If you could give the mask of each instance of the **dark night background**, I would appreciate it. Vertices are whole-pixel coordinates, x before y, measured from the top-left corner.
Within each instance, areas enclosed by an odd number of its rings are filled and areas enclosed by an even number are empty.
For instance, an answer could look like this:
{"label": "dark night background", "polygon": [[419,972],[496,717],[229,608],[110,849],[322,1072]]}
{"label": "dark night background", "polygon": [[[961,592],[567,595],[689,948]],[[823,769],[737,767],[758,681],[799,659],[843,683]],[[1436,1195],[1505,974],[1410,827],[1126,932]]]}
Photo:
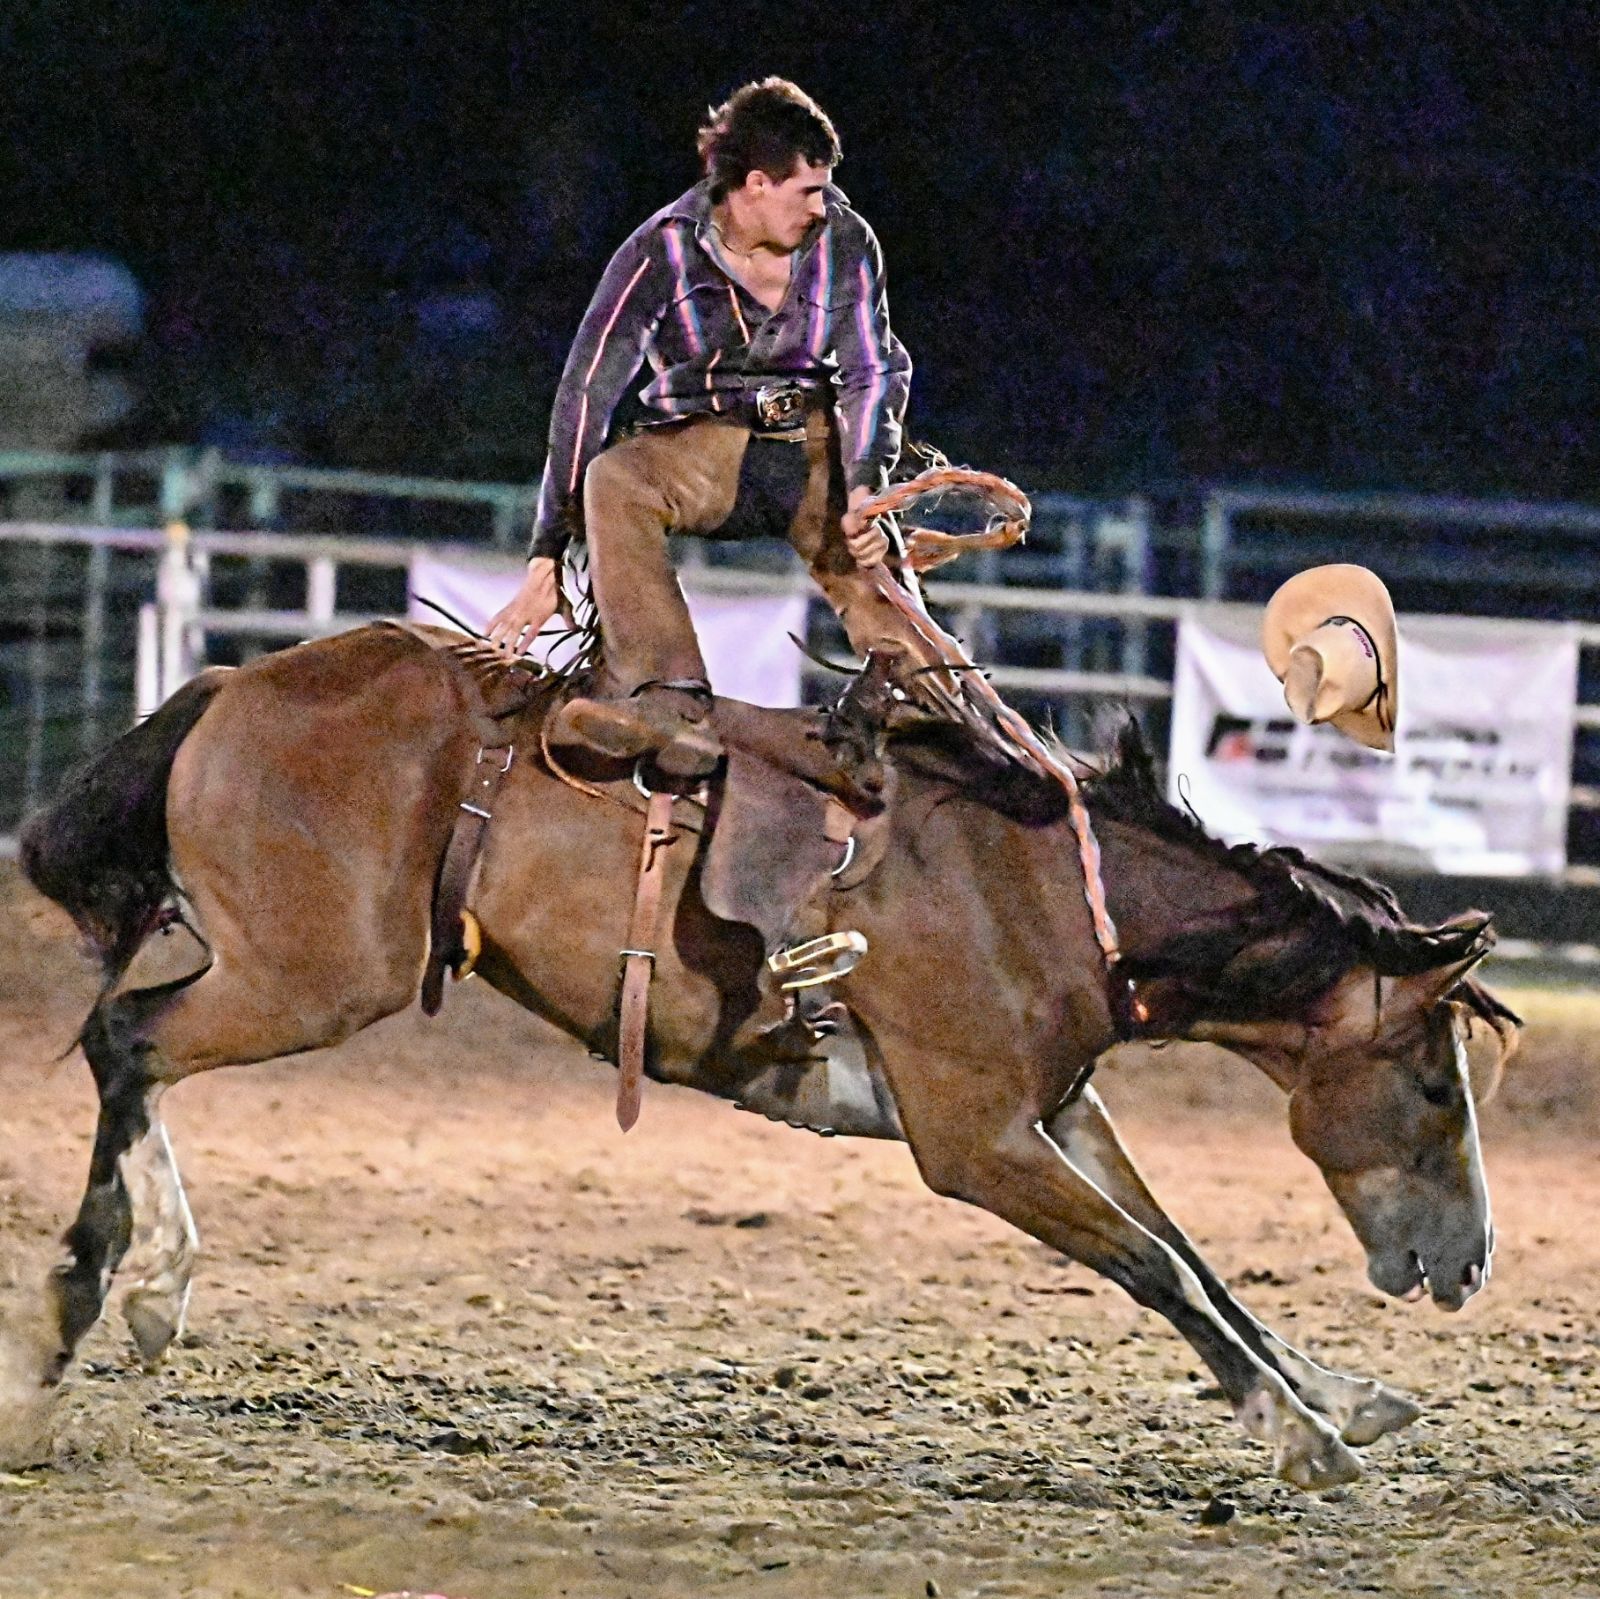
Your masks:
{"label": "dark night background", "polygon": [[528,479],[540,468],[546,408],[570,337],[607,255],[641,219],[694,180],[692,137],[707,104],[754,75],[792,75],[830,110],[846,147],[839,180],[884,241],[895,325],[916,359],[912,426],[956,456],[1040,486],[1108,490],[1214,481],[1426,488],[1600,500],[1596,413],[1600,78],[1593,10],[1452,5],[1289,9],[1159,5],[906,7],[892,13],[835,6],[306,3],[7,1],[0,29],[9,82],[0,110],[0,249],[98,249],[126,261],[148,292],[147,342],[134,358],[146,401],[108,443],[209,442],[279,458],[483,478]]}

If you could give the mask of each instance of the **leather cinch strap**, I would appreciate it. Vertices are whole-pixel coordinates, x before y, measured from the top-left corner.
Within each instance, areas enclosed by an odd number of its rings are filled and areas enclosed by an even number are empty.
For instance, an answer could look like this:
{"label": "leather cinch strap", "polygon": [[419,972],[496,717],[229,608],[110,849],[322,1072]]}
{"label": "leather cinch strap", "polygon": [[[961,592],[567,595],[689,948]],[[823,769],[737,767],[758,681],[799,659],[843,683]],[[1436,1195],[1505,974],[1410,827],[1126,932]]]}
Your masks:
{"label": "leather cinch strap", "polygon": [[672,819],[673,793],[652,791],[648,803],[636,893],[628,933],[628,946],[622,951],[623,971],[619,1018],[617,1121],[624,1133],[635,1123],[641,1108],[649,990],[656,961],[655,947],[665,870],[665,850],[673,842]]}
{"label": "leather cinch strap", "polygon": [[510,769],[516,751],[510,743],[479,745],[475,761],[474,781],[468,797],[459,803],[435,892],[431,922],[430,948],[421,991],[421,1004],[426,1015],[436,1015],[441,1006],[444,975],[458,952],[462,919],[474,869],[486,835],[501,781]]}

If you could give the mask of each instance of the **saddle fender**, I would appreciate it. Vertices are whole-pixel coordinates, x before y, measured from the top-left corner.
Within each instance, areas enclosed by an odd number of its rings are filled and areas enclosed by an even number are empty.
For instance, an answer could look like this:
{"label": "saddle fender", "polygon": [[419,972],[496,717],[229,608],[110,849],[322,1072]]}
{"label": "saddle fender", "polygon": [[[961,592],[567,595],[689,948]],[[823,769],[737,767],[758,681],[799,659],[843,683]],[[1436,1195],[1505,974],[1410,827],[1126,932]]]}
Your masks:
{"label": "saddle fender", "polygon": [[831,875],[845,861],[849,835],[831,839],[830,815],[840,804],[801,779],[741,749],[729,747],[724,778],[713,800],[709,840],[701,880],[701,893],[707,907],[720,918],[753,926],[760,932],[769,955],[785,942],[804,908],[828,888]]}

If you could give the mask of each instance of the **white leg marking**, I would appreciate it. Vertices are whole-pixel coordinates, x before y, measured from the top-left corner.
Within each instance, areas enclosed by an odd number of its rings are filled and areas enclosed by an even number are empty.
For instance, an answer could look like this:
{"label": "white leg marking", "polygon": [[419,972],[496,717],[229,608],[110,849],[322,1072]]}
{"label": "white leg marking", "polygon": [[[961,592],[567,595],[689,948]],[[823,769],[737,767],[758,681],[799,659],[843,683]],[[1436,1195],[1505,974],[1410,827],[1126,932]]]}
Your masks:
{"label": "white leg marking", "polygon": [[1361,1447],[1416,1420],[1422,1411],[1414,1401],[1377,1381],[1335,1372],[1321,1366],[1263,1327],[1261,1341],[1310,1407],[1332,1420],[1346,1443]]}
{"label": "white leg marking", "polygon": [[135,1274],[123,1301],[123,1310],[146,1370],[158,1366],[168,1347],[183,1330],[198,1245],[198,1234],[180,1180],[165,1127],[156,1116],[152,1100],[150,1131],[121,1157],[119,1167],[130,1197],[134,1225],[129,1258]]}
{"label": "white leg marking", "polygon": [[[1362,1446],[1417,1419],[1421,1411],[1412,1400],[1376,1381],[1326,1370],[1265,1327],[1247,1308],[1234,1301],[1237,1313],[1255,1330],[1265,1348],[1308,1405],[1331,1420],[1347,1444]],[[1148,1224],[1154,1219],[1141,1214],[1148,1206],[1133,1184],[1135,1175],[1115,1137],[1102,1101],[1091,1085],[1083,1093],[1080,1105],[1059,1118],[1050,1130],[1072,1164],[1102,1191]],[[1185,1281],[1185,1294],[1190,1297],[1190,1284]]]}
{"label": "white leg marking", "polygon": [[1299,1401],[1280,1378],[1270,1373],[1237,1410],[1238,1419],[1247,1433],[1272,1447],[1277,1474],[1297,1487],[1312,1491],[1323,1491],[1357,1479],[1362,1474],[1358,1460],[1337,1434]]}
{"label": "white leg marking", "polygon": [[[1312,1491],[1327,1490],[1361,1477],[1359,1462],[1333,1429],[1297,1398],[1283,1378],[1260,1362],[1231,1328],[1206,1293],[1197,1274],[1168,1243],[1154,1239],[1164,1251],[1185,1301],[1226,1339],[1244,1351],[1259,1373],[1256,1385],[1235,1412],[1246,1433],[1272,1448],[1276,1472],[1295,1486]],[[1068,1162],[1104,1194],[1101,1184],[1109,1181],[1115,1186],[1115,1173],[1097,1160],[1088,1162],[1089,1172],[1078,1165],[1076,1148]]]}
{"label": "white leg marking", "polygon": [[[1282,1378],[1251,1356],[1260,1373],[1258,1383],[1239,1408],[1237,1415],[1246,1432],[1273,1448],[1275,1468],[1279,1475],[1301,1489],[1320,1491],[1354,1480],[1362,1474],[1358,1461],[1331,1427],[1304,1405]],[[1231,1341],[1240,1342],[1210,1300],[1193,1270],[1168,1248],[1185,1299]]]}

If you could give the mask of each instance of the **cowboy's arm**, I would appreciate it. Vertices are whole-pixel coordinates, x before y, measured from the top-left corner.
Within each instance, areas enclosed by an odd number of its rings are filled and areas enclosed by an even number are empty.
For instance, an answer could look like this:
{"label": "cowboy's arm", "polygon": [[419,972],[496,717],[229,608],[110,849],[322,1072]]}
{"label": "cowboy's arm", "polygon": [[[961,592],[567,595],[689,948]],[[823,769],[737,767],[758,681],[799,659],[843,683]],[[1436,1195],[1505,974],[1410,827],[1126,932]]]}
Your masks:
{"label": "cowboy's arm", "polygon": [[846,481],[853,503],[882,491],[901,449],[903,416],[908,399],[912,366],[907,352],[890,328],[883,258],[875,236],[861,219],[852,217],[853,225],[861,230],[862,246],[851,303],[835,320],[835,354],[838,366],[840,437]]}
{"label": "cowboy's arm", "polygon": [[636,232],[612,258],[583,319],[568,356],[552,407],[548,448],[529,556],[557,561],[582,522],[581,496],[584,470],[606,443],[613,413],[641,363],[646,346],[660,318],[670,286],[670,275],[657,228],[647,227]]}
{"label": "cowboy's arm", "polygon": [[514,654],[520,654],[532,647],[534,639],[559,608],[561,600],[558,558],[536,556],[531,558],[521,584],[512,599],[491,617],[486,628],[486,636],[491,643]]}
{"label": "cowboy's arm", "polygon": [[488,621],[487,636],[496,645],[517,652],[527,648],[560,606],[560,565],[567,544],[581,525],[581,486],[588,463],[604,447],[615,408],[639,366],[649,338],[659,320],[666,290],[665,262],[653,228],[637,231],[612,258],[574,338],[552,408],[549,444],[526,573],[515,595]]}

